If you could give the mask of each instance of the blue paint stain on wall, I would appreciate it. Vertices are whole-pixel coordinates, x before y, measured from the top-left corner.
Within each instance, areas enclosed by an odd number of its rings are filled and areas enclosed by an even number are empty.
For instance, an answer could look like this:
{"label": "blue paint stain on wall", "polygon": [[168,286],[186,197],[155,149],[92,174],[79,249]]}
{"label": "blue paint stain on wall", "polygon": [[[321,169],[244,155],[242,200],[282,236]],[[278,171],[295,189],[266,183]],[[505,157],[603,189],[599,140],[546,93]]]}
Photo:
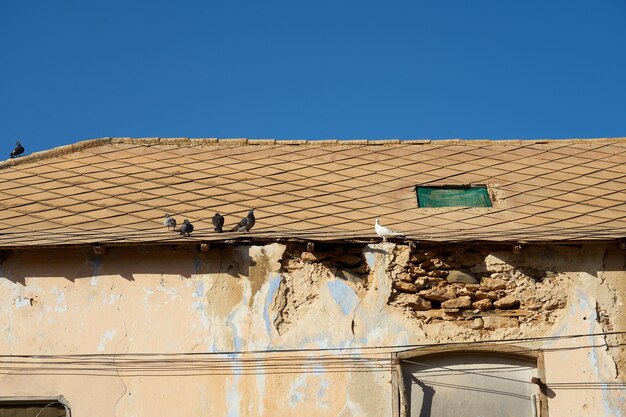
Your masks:
{"label": "blue paint stain on wall", "polygon": [[292,404],[295,404],[301,402],[303,398],[302,397],[301,393],[297,392],[297,393],[292,394],[290,400]]}
{"label": "blue paint stain on wall", "polygon": [[[235,370],[232,382],[228,387],[227,392],[227,402],[228,406],[227,415],[229,417],[239,417],[240,413],[240,404],[241,398],[238,389],[238,385],[242,374],[240,370]],[[239,332],[236,321],[236,316],[239,309],[235,308],[227,318],[227,324],[232,330],[234,346],[234,351],[237,352],[242,351],[243,347],[243,340]],[[245,296],[240,306],[247,306],[248,302]],[[231,358],[236,358],[240,355],[233,353],[227,355]]]}
{"label": "blue paint stain on wall", "polygon": [[317,402],[318,405],[325,408],[330,408],[331,404],[328,400],[328,390],[330,386],[330,383],[326,380],[325,379],[320,381],[320,383],[317,394],[318,399]]}
{"label": "blue paint stain on wall", "polygon": [[90,283],[93,287],[97,286],[99,278],[99,270],[102,264],[102,257],[96,257],[91,259],[92,273],[91,280],[90,278]]}
{"label": "blue paint stain on wall", "polygon": [[295,380],[291,385],[289,389],[289,394],[290,402],[289,406],[293,409],[297,404],[302,402],[305,398],[305,394],[300,390],[306,388],[308,375],[306,374],[302,374],[295,379]]}
{"label": "blue paint stain on wall", "polygon": [[282,279],[281,275],[277,273],[271,273],[269,277],[269,286],[263,310],[263,315],[265,323],[266,330],[269,335],[271,331],[271,324],[269,314],[269,308],[271,304],[274,299],[279,286]]}
{"label": "blue paint stain on wall", "polygon": [[99,274],[99,270],[101,266],[102,262],[102,258],[100,257],[94,257],[92,260],[92,265],[93,271],[92,275],[94,276],[98,276]]}
{"label": "blue paint stain on wall", "polygon": [[328,383],[330,382],[323,380],[325,381],[321,381],[320,386],[317,394],[319,399],[320,398],[325,398],[326,396],[326,392],[330,384]]}
{"label": "blue paint stain on wall", "polygon": [[240,378],[240,375],[234,375],[232,383],[229,385],[227,393],[227,417],[238,417],[240,414],[240,395],[238,390],[238,386]]}
{"label": "blue paint stain on wall", "polygon": [[234,322],[234,317],[235,313],[231,313],[227,320],[228,325],[232,328],[233,332],[233,341],[234,343],[233,350],[237,352],[242,351],[243,341],[239,334],[235,323]]}
{"label": "blue paint stain on wall", "polygon": [[[354,340],[354,343],[358,345],[367,345],[368,343],[368,339],[365,337],[361,337],[359,338]],[[403,340],[406,341],[407,339],[406,335]],[[403,342],[403,344],[406,344],[406,342]]]}
{"label": "blue paint stain on wall", "polygon": [[371,252],[366,249],[364,252],[364,256],[367,264],[369,266],[370,270],[373,270],[375,265],[376,255],[376,253],[375,252]]}
{"label": "blue paint stain on wall", "polygon": [[204,283],[201,281],[197,281],[195,284],[195,296],[199,298],[203,297],[204,291]]}
{"label": "blue paint stain on wall", "polygon": [[[203,302],[204,288],[204,282],[200,281],[196,281],[195,284],[194,297],[200,299],[192,304],[196,309],[200,311],[206,315],[205,311],[205,307]],[[208,317],[205,319],[208,321]]]}
{"label": "blue paint stain on wall", "polygon": [[239,307],[234,309],[227,318],[226,322],[232,330],[234,346],[234,351],[238,352],[242,350],[243,346],[243,340],[239,332],[236,321],[236,317],[239,311],[242,306],[248,306],[248,297],[246,294],[243,298],[241,303]]}
{"label": "blue paint stain on wall", "polygon": [[357,306],[359,302],[359,298],[352,288],[348,286],[345,282],[338,280],[329,281],[326,285],[331,295],[335,301],[340,307],[344,315],[351,313]]}
{"label": "blue paint stain on wall", "polygon": [[[592,307],[587,293],[581,290],[577,290],[576,294],[579,300],[578,308],[584,311],[588,311],[590,315],[588,322],[589,324],[588,333],[592,334],[598,331],[594,326],[598,319],[596,309]],[[605,415],[619,415],[618,411],[612,404],[607,385],[602,386],[602,397],[603,407],[605,411]],[[596,347],[590,351],[590,359],[599,379],[602,380],[603,378],[600,372],[602,365]],[[589,345],[593,345],[598,342],[593,337],[589,337]]]}
{"label": "blue paint stain on wall", "polygon": [[202,259],[200,259],[197,255],[193,257],[193,273],[196,274],[200,271],[203,263]]}

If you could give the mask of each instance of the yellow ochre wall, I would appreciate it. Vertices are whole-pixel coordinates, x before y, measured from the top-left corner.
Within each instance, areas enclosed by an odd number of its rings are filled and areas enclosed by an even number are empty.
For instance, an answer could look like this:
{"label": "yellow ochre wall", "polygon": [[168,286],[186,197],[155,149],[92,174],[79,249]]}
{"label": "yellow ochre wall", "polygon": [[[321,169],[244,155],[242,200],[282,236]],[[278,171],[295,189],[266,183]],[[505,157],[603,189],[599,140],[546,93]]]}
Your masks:
{"label": "yellow ochre wall", "polygon": [[[0,397],[64,396],[74,417],[153,416],[392,416],[392,401],[390,352],[398,349],[367,349],[363,347],[482,341],[587,334],[626,330],[626,316],[623,303],[626,292],[625,254],[613,245],[545,246],[530,247],[521,254],[493,252],[486,271],[512,270],[513,260],[535,268],[557,270],[560,288],[568,302],[548,312],[550,320],[498,326],[490,329],[471,327],[474,322],[416,313],[392,304],[395,266],[409,260],[410,247],[386,243],[363,246],[363,256],[368,267],[365,282],[346,278],[339,269],[308,261],[304,252],[288,257],[286,245],[276,243],[264,245],[217,246],[204,253],[194,247],[113,247],[97,256],[91,248],[18,250],[3,259],[0,269]],[[549,403],[549,416],[624,416],[626,392],[600,383],[624,387],[626,364],[623,336],[591,336],[573,339],[561,338],[524,342],[524,346],[544,349],[546,382],[555,384]],[[589,383],[594,389],[567,389],[565,382]],[[286,350],[282,352],[262,352],[239,355],[232,352]],[[313,350],[329,348],[352,348],[348,350]]]}

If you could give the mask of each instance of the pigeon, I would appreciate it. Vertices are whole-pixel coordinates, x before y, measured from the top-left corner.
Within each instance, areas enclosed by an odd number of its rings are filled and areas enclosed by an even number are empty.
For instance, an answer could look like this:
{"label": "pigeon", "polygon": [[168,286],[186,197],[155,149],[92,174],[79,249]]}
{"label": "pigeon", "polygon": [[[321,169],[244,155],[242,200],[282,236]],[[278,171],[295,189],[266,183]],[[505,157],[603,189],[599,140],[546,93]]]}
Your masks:
{"label": "pigeon", "polygon": [[194,230],[194,226],[188,221],[190,220],[185,219],[179,230],[180,234],[186,236],[190,236],[191,232]]}
{"label": "pigeon", "polygon": [[18,157],[23,154],[24,150],[24,148],[19,141],[16,142],[16,146],[14,149],[10,154],[10,158],[14,158]]}
{"label": "pigeon", "polygon": [[221,214],[217,213],[212,217],[212,223],[214,226],[214,231],[220,233],[224,230],[222,230],[224,223],[224,216],[220,215]]}
{"label": "pigeon", "polygon": [[380,224],[379,220],[377,217],[375,224],[375,230],[377,234],[377,235],[383,238],[383,242],[386,242],[388,237],[404,237],[404,234],[397,232],[394,231],[381,225]]}
{"label": "pigeon", "polygon": [[177,223],[175,219],[168,214],[166,212],[165,217],[164,224],[168,229],[169,230],[175,230],[176,228]]}
{"label": "pigeon", "polygon": [[248,232],[255,224],[255,222],[254,209],[250,209],[246,217],[245,217],[232,229],[229,231],[233,232],[237,231],[238,232]]}

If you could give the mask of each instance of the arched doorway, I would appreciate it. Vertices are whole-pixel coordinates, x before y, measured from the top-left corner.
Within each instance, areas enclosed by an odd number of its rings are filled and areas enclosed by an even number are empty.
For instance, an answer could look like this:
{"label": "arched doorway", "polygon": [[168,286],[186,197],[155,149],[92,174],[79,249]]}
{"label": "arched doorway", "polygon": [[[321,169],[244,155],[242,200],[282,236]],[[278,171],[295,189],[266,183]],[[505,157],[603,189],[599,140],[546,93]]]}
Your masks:
{"label": "arched doorway", "polygon": [[461,346],[417,349],[396,354],[396,385],[398,389],[397,415],[403,417],[445,417],[449,416],[462,417],[547,417],[547,402],[541,391],[539,381],[546,381],[543,377],[543,362],[541,352],[512,346],[497,345],[488,347]]}

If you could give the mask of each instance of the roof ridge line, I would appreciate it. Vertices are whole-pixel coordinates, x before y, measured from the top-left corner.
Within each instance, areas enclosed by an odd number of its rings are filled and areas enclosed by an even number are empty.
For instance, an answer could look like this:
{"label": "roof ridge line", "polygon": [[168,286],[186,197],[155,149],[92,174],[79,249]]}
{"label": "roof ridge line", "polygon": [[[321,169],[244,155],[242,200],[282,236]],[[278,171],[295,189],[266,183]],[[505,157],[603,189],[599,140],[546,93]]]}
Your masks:
{"label": "roof ridge line", "polygon": [[558,143],[563,144],[602,142],[612,143],[619,142],[626,142],[626,137],[584,138],[558,139],[499,139],[495,140],[487,139],[396,139],[323,139],[317,140],[295,139],[259,139],[237,138],[197,138],[175,137],[170,138],[150,137],[137,138],[125,137],[105,137],[80,141],[75,143],[37,152],[20,157],[0,161],[0,169],[15,166],[72,153],[108,144],[159,145],[194,145],[198,143],[205,144],[242,145],[298,145],[321,146],[344,145],[397,145],[401,144],[410,145],[441,145],[445,146],[460,145],[525,145]]}
{"label": "roof ridge line", "polygon": [[69,145],[64,145],[50,149],[36,152],[20,157],[8,159],[4,161],[0,161],[0,169],[24,164],[54,157],[60,156],[103,145],[115,142],[117,138],[103,137],[105,138],[99,138],[80,141]]}

